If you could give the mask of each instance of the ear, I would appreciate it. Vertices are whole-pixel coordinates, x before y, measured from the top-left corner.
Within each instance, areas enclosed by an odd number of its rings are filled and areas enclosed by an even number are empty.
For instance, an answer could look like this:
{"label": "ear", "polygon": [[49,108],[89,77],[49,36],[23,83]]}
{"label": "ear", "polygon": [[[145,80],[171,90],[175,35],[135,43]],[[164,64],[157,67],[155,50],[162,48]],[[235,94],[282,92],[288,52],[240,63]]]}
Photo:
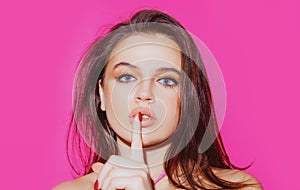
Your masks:
{"label": "ear", "polygon": [[100,99],[101,103],[100,101],[100,107],[102,111],[103,111],[107,110],[105,108],[105,100],[103,88],[101,84],[101,80],[102,82],[101,78],[98,82],[99,90]]}

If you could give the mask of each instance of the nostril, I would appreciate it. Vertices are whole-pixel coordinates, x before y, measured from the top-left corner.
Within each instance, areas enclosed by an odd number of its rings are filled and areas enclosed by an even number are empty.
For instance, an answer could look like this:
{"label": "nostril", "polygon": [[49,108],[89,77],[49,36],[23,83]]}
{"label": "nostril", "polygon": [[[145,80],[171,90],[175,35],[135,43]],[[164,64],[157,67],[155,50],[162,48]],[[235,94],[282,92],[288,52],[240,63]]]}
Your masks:
{"label": "nostril", "polygon": [[139,101],[143,101],[152,102],[154,101],[154,98],[150,97],[137,97],[136,99]]}

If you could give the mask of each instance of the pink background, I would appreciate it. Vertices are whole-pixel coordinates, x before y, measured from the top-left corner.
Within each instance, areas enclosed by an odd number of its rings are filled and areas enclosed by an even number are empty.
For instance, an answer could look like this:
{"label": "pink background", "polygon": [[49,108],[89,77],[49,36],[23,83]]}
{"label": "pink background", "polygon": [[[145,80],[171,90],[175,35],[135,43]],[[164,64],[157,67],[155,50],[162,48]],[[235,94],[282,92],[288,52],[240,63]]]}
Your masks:
{"label": "pink background", "polygon": [[71,96],[75,65],[82,52],[104,26],[109,26],[125,18],[137,9],[144,8],[155,8],[165,11],[175,17],[190,31],[198,36],[210,49],[216,58],[223,72],[227,90],[227,109],[222,131],[225,144],[233,162],[240,166],[244,166],[254,161],[253,166],[247,171],[256,176],[266,189],[300,189],[298,177],[300,155],[298,146],[300,127],[298,123],[300,102],[299,76],[300,66],[300,5],[297,0],[256,0],[242,1],[238,0],[224,1],[220,0],[210,1],[181,1],[113,0],[106,3],[98,1],[63,1],[13,0],[0,2],[0,58],[1,62],[0,77],[1,93],[0,103],[2,132],[0,133],[1,159],[0,163],[1,181],[1,189],[48,189],[61,182],[72,178],[71,171],[66,159],[65,148],[66,131],[71,108]]}

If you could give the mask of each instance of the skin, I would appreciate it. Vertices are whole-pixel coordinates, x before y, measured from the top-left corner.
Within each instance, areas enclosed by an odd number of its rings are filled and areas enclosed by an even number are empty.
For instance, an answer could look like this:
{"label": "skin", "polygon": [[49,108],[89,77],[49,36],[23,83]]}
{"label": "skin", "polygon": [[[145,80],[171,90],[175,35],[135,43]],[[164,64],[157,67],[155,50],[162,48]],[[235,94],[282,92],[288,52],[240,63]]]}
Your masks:
{"label": "skin", "polygon": [[[119,43],[113,50],[112,55],[105,72],[104,84],[100,85],[101,109],[106,112],[107,117],[111,126],[123,143],[130,145],[131,139],[131,128],[132,124],[128,116],[133,109],[146,108],[154,115],[156,119],[154,124],[146,127],[142,127],[143,146],[152,146],[160,143],[172,135],[177,126],[179,110],[179,87],[181,64],[181,60],[179,48],[175,42],[161,35],[145,35],[141,34],[129,37]],[[162,43],[165,45],[160,45]]]}
{"label": "skin", "polygon": [[[60,184],[53,188],[53,190],[93,190],[93,187],[98,175],[101,171],[103,166],[103,164],[99,163],[95,163],[94,166],[94,172],[81,177],[74,180],[64,182]],[[237,170],[223,170],[215,169],[217,170],[213,170],[215,174],[225,180],[234,182],[245,181],[256,185],[252,187],[243,188],[243,190],[259,190],[263,189],[259,182],[252,176],[244,172]],[[167,178],[163,178],[155,187],[157,189],[161,189],[163,190],[168,189],[177,190],[177,188],[172,187],[167,180]]]}
{"label": "skin", "polygon": [[[111,156],[105,165],[96,162],[92,167],[94,172],[74,180],[62,183],[54,188],[54,190],[85,189],[92,189],[97,178],[100,186],[98,187],[104,190],[116,189],[137,190],[148,190],[153,189],[151,179],[156,179],[163,170],[163,158],[170,144],[159,145],[173,134],[177,126],[180,101],[179,96],[180,90],[178,85],[180,80],[180,75],[176,71],[181,72],[181,63],[180,52],[177,44],[173,41],[162,35],[156,34],[138,34],[129,37],[123,40],[114,48],[105,72],[106,74],[103,81],[99,81],[99,92],[101,99],[101,109],[106,112],[108,120],[112,128],[117,133],[117,141],[120,154]],[[259,185],[246,189],[262,189],[255,178],[241,171],[235,170],[225,170],[213,169],[216,175],[228,181],[240,181],[245,180]],[[140,107],[149,109],[151,113],[155,115],[155,121],[149,126],[144,126],[138,122],[138,115],[130,116],[132,110],[141,108]],[[169,182],[166,176],[155,185],[155,189],[175,189]],[[152,145],[156,148],[151,149]]]}
{"label": "skin", "polygon": [[[99,84],[101,101],[101,109],[106,112],[108,120],[112,128],[117,134],[118,147],[120,151],[120,156],[115,156],[109,159],[109,162],[104,167],[99,177],[100,185],[102,189],[113,189],[114,183],[119,183],[126,182],[125,186],[129,189],[152,189],[151,176],[155,179],[163,170],[162,165],[153,166],[158,163],[163,163],[163,156],[169,145],[158,146],[153,150],[142,150],[142,147],[149,147],[160,144],[170,137],[177,128],[179,109],[179,86],[181,67],[181,56],[179,48],[175,42],[161,35],[153,35],[141,34],[129,37],[123,40],[115,47],[113,51],[106,69],[103,84]],[[155,118],[155,122],[151,125],[145,127],[143,121],[141,128],[136,130],[137,122],[132,122],[132,118],[128,117],[132,110],[147,108]],[[146,156],[147,163],[143,160],[144,152]],[[140,168],[137,170],[127,169],[130,168]],[[140,134],[140,138],[132,139]],[[111,180],[117,178],[116,182]],[[133,121],[137,121],[136,117]],[[126,166],[125,170],[122,166]]]}

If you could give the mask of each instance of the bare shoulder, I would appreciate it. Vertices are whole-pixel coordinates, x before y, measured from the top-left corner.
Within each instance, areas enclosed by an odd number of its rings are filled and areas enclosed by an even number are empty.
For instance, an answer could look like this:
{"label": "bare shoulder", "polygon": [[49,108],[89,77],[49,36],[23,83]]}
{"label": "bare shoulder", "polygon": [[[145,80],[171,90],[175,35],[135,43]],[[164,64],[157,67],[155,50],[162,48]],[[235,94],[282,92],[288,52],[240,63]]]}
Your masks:
{"label": "bare shoulder", "polygon": [[80,190],[84,189],[89,190],[93,190],[94,188],[94,182],[95,182],[97,177],[96,173],[91,173],[73,180],[67,181],[60,184],[51,189],[54,190]]}
{"label": "bare shoulder", "polygon": [[247,184],[253,184],[250,186],[242,189],[245,190],[259,190],[263,189],[259,181],[253,176],[243,171],[234,169],[218,169],[214,168],[213,171],[218,177],[227,181],[234,182],[241,182]]}

